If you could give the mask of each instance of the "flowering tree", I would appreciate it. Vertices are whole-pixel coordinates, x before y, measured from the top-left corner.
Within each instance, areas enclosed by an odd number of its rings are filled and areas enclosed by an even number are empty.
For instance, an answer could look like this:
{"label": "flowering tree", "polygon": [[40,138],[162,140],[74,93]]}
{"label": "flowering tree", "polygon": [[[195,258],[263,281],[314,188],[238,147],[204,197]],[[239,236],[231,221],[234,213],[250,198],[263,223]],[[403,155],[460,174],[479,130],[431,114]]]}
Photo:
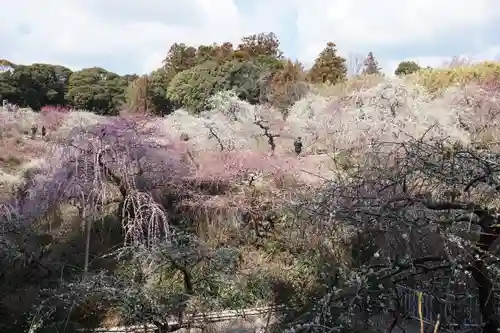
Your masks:
{"label": "flowering tree", "polygon": [[[209,199],[227,196],[226,204],[239,203],[237,212],[245,226],[256,226],[260,218],[268,213],[256,197],[245,200],[245,191],[252,189],[258,174],[269,178],[278,177],[288,170],[286,163],[271,155],[241,150],[229,150],[206,152],[190,156],[190,139],[183,141],[155,124],[156,119],[141,115],[113,117],[105,123],[73,128],[68,134],[55,137],[49,146],[54,156],[27,173],[15,196],[8,201],[9,212],[6,216],[16,225],[28,228],[55,211],[63,202],[78,207],[80,221],[85,226],[86,244],[83,278],[44,290],[33,322],[45,327],[49,322],[61,324],[59,315],[75,306],[85,308],[91,302],[102,298],[109,308],[118,309],[129,323],[140,323],[150,319],[162,333],[191,325],[185,314],[192,314],[210,304],[212,286],[225,278],[231,281],[238,256],[232,247],[215,247],[205,244],[192,230],[195,217],[190,215],[189,207],[208,206],[215,203]],[[89,252],[92,221],[101,217],[114,204],[118,204],[116,215],[121,222],[124,239],[124,247],[111,254],[117,261],[133,267],[132,271],[144,277],[138,280],[118,274],[107,273],[102,279],[89,269]],[[182,283],[175,291],[163,295],[150,285],[158,286],[158,278],[165,274],[174,280],[181,273]],[[180,324],[171,326],[172,316],[176,317]],[[161,267],[160,271],[151,267]]]}
{"label": "flowering tree", "polygon": [[238,99],[233,91],[216,94],[210,101],[211,109],[203,112],[198,116],[194,116],[183,110],[176,111],[165,120],[166,127],[176,129],[179,134],[186,133],[193,144],[193,150],[198,151],[215,150],[222,151],[245,150],[252,150],[268,152],[274,152],[279,148],[276,142],[282,133],[284,121],[282,115],[279,111],[264,107],[251,105]]}
{"label": "flowering tree", "polygon": [[27,230],[64,203],[74,204],[79,208],[80,220],[87,228],[87,247],[84,271],[88,272],[88,251],[91,220],[101,216],[110,203],[117,202],[119,206],[117,214],[122,222],[126,246],[151,246],[159,242],[165,242],[170,239],[170,228],[165,209],[154,198],[155,191],[159,193],[169,186],[174,187],[181,186],[182,181],[190,174],[190,164],[183,156],[183,145],[167,138],[151,138],[152,130],[146,126],[147,119],[118,117],[105,126],[99,125],[73,129],[67,137],[58,138],[53,144],[54,156],[36,169],[28,172],[15,197],[10,200],[5,207],[11,207],[4,217],[22,229]]}
{"label": "flowering tree", "polygon": [[497,290],[500,280],[498,249],[500,234],[498,208],[498,177],[500,157],[497,152],[465,146],[457,142],[423,136],[398,143],[374,142],[363,156],[352,156],[350,168],[327,184],[312,203],[304,203],[310,217],[318,226],[339,225],[346,228],[354,241],[352,245],[353,257],[348,270],[338,273],[334,279],[326,283],[328,288],[312,301],[304,316],[291,327],[297,331],[341,331],[347,327],[372,327],[377,317],[391,315],[394,319],[388,325],[391,329],[398,325],[404,326],[405,310],[402,306],[400,287],[405,286],[434,296],[439,305],[437,322],[432,322],[432,326],[449,327],[453,324],[462,325],[467,317],[463,311],[468,309],[471,297],[477,299],[483,324],[482,332],[496,332],[499,328]]}
{"label": "flowering tree", "polygon": [[[182,148],[175,141],[159,142],[149,139],[150,130],[141,128],[141,121],[117,117],[113,123],[84,128],[75,128],[67,137],[59,140],[60,145],[54,147],[54,159],[47,163],[46,168],[32,174],[30,182],[26,182],[27,188],[20,192],[16,202],[18,210],[24,219],[35,219],[46,213],[60,202],[83,201],[83,205],[93,209],[101,207],[112,199],[113,193],[108,186],[113,184],[117,189],[124,206],[123,218],[134,220],[136,212],[125,211],[131,201],[143,202],[149,200],[143,195],[160,184],[174,184],[189,173],[189,166],[183,166]],[[153,206],[148,206],[153,210],[149,212],[152,219],[159,218],[154,213]],[[31,198],[26,194],[29,190],[32,194]]]}
{"label": "flowering tree", "polygon": [[[84,112],[29,113],[23,123],[13,115],[2,115],[6,137],[37,120],[53,124],[54,138],[43,144],[44,158],[33,167],[27,167],[15,194],[0,207],[2,255],[2,274],[16,280],[13,268],[19,264],[34,277],[51,276],[40,296],[32,323],[45,327],[50,323],[66,322],[71,308],[88,309],[100,313],[109,308],[121,313],[125,323],[153,322],[162,333],[190,326],[193,313],[234,303],[228,290],[242,289],[237,283],[241,249],[249,245],[274,253],[289,251],[293,260],[302,259],[299,284],[293,293],[292,312],[286,318],[287,328],[324,330],[367,327],[379,316],[393,315],[392,327],[403,324],[400,289],[401,285],[433,294],[441,303],[440,326],[450,325],[466,300],[477,297],[485,324],[496,328],[495,297],[487,297],[497,284],[495,240],[497,234],[496,209],[498,97],[494,83],[452,88],[435,97],[406,81],[394,78],[367,89],[356,88],[330,98],[312,93],[293,104],[285,117],[273,108],[241,102],[233,91],[222,92],[210,99],[209,109],[195,116],[181,109],[161,119],[139,114],[103,117]],[[62,204],[76,207],[86,237],[83,275],[60,283],[60,273],[44,269],[48,240],[36,233],[39,223],[55,214]],[[115,271],[95,271],[89,254],[93,244],[89,238],[97,221],[110,211],[119,224],[124,246],[105,255],[121,267]],[[226,223],[220,242],[203,234],[201,230],[218,227],[202,225],[211,218]],[[294,156],[292,141],[300,136],[304,144],[304,156]],[[313,287],[319,287],[311,298],[301,297]],[[3,297],[13,291],[3,284],[0,292]],[[332,168],[326,177],[315,170]],[[320,180],[314,183],[305,174]]]}
{"label": "flowering tree", "polygon": [[350,91],[342,96],[329,98],[312,94],[295,104],[291,109],[285,123],[284,133],[291,136],[301,136],[305,147],[324,146],[330,152],[347,149],[358,149],[366,146],[371,141],[389,141],[400,142],[412,137],[419,137],[423,135],[442,138],[448,138],[466,143],[475,142],[486,142],[490,144],[498,141],[496,128],[498,121],[498,90],[479,84],[450,88],[437,97],[430,95],[424,88],[396,78],[387,80],[374,87]]}

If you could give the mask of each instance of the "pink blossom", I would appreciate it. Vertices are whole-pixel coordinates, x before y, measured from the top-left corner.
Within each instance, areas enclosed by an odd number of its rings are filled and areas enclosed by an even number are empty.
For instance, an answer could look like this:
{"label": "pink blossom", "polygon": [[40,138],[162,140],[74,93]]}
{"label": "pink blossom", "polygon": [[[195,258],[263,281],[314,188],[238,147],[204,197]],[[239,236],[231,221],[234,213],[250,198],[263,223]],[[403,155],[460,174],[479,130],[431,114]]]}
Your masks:
{"label": "pink blossom", "polygon": [[251,177],[259,177],[274,176],[291,169],[291,163],[292,159],[252,150],[240,150],[236,151],[210,152],[202,152],[198,155],[199,163],[196,175],[199,179],[216,180],[226,182],[231,182],[239,179]]}
{"label": "pink blossom", "polygon": [[67,117],[68,113],[73,111],[69,107],[61,106],[43,106],[40,112],[41,125],[45,127],[50,130],[55,130],[59,128]]}
{"label": "pink blossom", "polygon": [[54,112],[67,113],[72,111],[72,108],[68,107],[70,106],[55,105],[57,106],[47,105],[45,106],[43,106],[40,111],[42,113],[47,113]]}

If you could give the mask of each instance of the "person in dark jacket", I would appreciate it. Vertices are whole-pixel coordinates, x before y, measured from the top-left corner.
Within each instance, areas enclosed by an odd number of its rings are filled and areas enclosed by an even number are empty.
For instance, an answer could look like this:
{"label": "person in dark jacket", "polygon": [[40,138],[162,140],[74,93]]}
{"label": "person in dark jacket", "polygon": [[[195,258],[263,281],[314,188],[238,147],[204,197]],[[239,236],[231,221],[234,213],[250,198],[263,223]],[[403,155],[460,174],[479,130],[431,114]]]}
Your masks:
{"label": "person in dark jacket", "polygon": [[41,135],[43,139],[46,135],[46,130],[45,126],[42,126],[41,131]]}
{"label": "person in dark jacket", "polygon": [[294,149],[297,155],[300,155],[301,151],[302,153],[302,149],[303,143],[302,145],[301,137],[298,137],[294,142]]}
{"label": "person in dark jacket", "polygon": [[33,140],[36,136],[37,130],[38,128],[36,124],[33,124],[31,128],[31,134]]}

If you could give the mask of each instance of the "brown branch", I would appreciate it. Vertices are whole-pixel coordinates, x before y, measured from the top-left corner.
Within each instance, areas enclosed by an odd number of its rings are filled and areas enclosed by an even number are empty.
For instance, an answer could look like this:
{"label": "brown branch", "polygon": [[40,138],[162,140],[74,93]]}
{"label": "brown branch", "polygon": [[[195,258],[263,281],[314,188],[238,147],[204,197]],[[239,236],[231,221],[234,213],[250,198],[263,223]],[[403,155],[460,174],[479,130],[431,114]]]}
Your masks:
{"label": "brown branch", "polygon": [[210,134],[209,139],[211,135],[213,137],[218,141],[218,142],[220,149],[221,152],[224,151],[224,146],[221,139],[218,136],[215,132],[212,127],[208,127],[209,129]]}
{"label": "brown branch", "polygon": [[274,139],[281,136],[278,134],[272,134],[268,131],[270,131],[270,126],[266,125],[264,125],[264,120],[260,119],[262,120],[255,120],[254,123],[258,126],[264,131],[263,135],[268,138],[268,143],[270,146],[272,152],[274,152],[276,148],[275,140]]}
{"label": "brown branch", "polygon": [[103,160],[104,157],[102,151],[98,156],[98,163],[101,168],[104,172],[105,176],[118,187],[121,194],[124,199],[127,196],[129,191],[128,187],[125,182],[106,165]]}

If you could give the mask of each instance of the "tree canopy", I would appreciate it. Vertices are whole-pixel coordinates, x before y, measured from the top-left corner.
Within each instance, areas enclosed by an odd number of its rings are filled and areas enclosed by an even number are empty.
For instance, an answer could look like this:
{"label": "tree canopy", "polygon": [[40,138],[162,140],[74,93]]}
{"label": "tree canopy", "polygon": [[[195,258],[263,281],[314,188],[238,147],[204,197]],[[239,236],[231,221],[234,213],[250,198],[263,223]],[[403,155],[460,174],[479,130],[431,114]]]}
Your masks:
{"label": "tree canopy", "polygon": [[343,58],[337,55],[337,51],[336,44],[332,42],[328,42],[325,48],[324,48],[316,59],[309,73],[309,79],[315,83],[323,83],[328,82],[332,84],[338,83],[346,78],[347,73],[346,60]]}
{"label": "tree canopy", "polygon": [[363,64],[363,68],[362,73],[368,75],[377,75],[381,74],[381,69],[379,66],[377,61],[374,56],[372,52],[369,52]]}
{"label": "tree canopy", "polygon": [[404,61],[400,63],[399,62],[398,66],[395,71],[395,75],[407,75],[411,74],[420,70],[420,67],[416,62],[412,61]]}
{"label": "tree canopy", "polygon": [[130,111],[136,108],[141,111],[159,115],[169,114],[177,108],[183,107],[194,112],[199,112],[205,108],[208,98],[218,92],[231,89],[243,100],[253,104],[260,102],[272,105],[279,109],[287,108],[307,92],[307,81],[314,83],[329,83],[334,84],[345,79],[346,71],[345,60],[338,56],[335,44],[329,43],[316,60],[312,69],[306,72],[301,63],[284,57],[278,38],[273,32],[245,35],[237,45],[227,42],[194,46],[183,43],[175,43],[170,46],[161,67],[145,75],[130,74],[120,75],[100,67],[86,68],[74,71],[56,64],[42,64],[18,65],[2,59],[0,75],[0,98],[20,107],[28,107],[37,111],[45,106],[83,109],[104,115],[115,115],[121,110],[126,109]]}

